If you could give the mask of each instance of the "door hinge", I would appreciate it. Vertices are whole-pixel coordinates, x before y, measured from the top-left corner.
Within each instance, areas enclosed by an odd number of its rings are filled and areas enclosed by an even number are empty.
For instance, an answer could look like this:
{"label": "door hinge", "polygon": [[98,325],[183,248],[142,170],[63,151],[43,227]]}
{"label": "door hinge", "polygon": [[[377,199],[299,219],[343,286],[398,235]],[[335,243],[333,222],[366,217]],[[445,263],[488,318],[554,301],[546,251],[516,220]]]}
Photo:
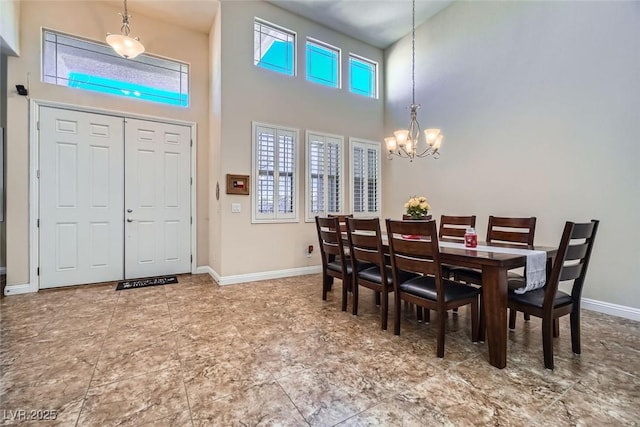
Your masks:
{"label": "door hinge", "polygon": [[191,176],[190,181],[190,185],[194,184],[193,183],[193,179]]}
{"label": "door hinge", "polygon": [[39,168],[36,172],[37,178],[38,180],[40,177],[40,173]]}
{"label": "door hinge", "polygon": [[38,218],[37,220],[37,227],[38,229],[40,225],[40,221]]}
{"label": "door hinge", "polygon": [[190,147],[193,147],[193,141],[191,138],[190,143]]}
{"label": "door hinge", "polygon": [[191,262],[193,262],[193,255],[191,255],[190,258]]}
{"label": "door hinge", "polygon": [[39,277],[40,273],[40,269],[38,266],[37,270],[37,274]]}
{"label": "door hinge", "polygon": [[39,132],[40,128],[40,121],[38,121],[36,122],[37,126],[37,129]]}
{"label": "door hinge", "polygon": [[190,224],[193,224],[193,217],[190,217]]}

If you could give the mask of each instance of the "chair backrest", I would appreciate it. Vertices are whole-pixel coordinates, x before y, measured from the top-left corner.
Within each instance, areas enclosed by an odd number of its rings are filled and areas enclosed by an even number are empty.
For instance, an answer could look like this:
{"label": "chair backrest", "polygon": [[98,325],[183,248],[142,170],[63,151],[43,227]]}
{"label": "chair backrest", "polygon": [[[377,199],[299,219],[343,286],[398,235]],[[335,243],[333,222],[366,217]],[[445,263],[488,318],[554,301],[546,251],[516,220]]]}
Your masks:
{"label": "chair backrest", "polygon": [[[426,275],[435,276],[436,287],[438,298],[444,300],[441,265],[437,231],[435,221],[398,221],[387,219],[386,224],[389,250],[391,257],[391,261],[395,290],[398,291],[398,272],[404,271]],[[409,236],[420,236],[420,239],[407,238]]]}
{"label": "chair backrest", "polygon": [[316,216],[315,218],[323,267],[326,268],[328,262],[333,262],[336,258],[343,259],[344,255],[344,249],[342,237],[340,229],[339,220],[337,217],[329,218]]}
{"label": "chair backrest", "polygon": [[328,217],[331,218],[338,218],[340,226],[340,230],[343,232],[346,232],[346,224],[347,218],[353,218],[353,214],[329,214]]}
{"label": "chair backrest", "polygon": [[488,223],[486,243],[505,243],[533,248],[535,233],[536,217],[524,218],[515,218],[490,216]]}
{"label": "chair backrest", "polygon": [[456,240],[461,242],[464,241],[464,236],[467,228],[471,227],[475,228],[476,222],[476,216],[453,216],[441,215],[439,230],[439,235],[440,239],[447,239]]}
{"label": "chair backrest", "polygon": [[382,277],[384,281],[386,278],[384,254],[384,250],[382,242],[382,237],[379,220],[377,218],[369,219],[360,219],[348,218],[346,223],[350,254],[354,268],[359,263],[369,263],[374,264],[380,268]]}
{"label": "chair backrest", "polygon": [[553,306],[553,301],[560,282],[573,280],[573,284],[571,293],[573,301],[579,301],[587,271],[599,223],[599,220],[592,220],[588,223],[580,223],[566,222],[560,243],[545,292],[544,307],[550,310]]}

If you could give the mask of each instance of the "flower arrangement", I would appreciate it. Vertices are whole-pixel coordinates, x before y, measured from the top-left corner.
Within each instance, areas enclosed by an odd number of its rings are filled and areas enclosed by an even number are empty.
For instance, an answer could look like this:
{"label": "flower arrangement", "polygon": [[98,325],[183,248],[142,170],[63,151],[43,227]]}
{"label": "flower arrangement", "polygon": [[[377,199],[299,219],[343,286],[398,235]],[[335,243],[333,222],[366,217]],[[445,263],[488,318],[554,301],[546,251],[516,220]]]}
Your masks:
{"label": "flower arrangement", "polygon": [[407,215],[414,219],[420,219],[428,215],[428,212],[431,208],[427,201],[426,197],[422,196],[412,196],[404,205],[404,207]]}

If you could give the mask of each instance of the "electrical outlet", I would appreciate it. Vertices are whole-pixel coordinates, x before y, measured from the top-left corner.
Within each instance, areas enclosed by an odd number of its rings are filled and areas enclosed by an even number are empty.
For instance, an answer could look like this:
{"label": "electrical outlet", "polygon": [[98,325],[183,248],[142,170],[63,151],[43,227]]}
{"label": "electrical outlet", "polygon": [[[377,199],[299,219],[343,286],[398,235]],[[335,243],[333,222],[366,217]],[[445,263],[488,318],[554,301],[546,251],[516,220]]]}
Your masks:
{"label": "electrical outlet", "polygon": [[232,203],[231,205],[231,209],[232,213],[240,213],[241,211],[241,204],[239,203]]}
{"label": "electrical outlet", "polygon": [[313,244],[308,244],[305,252],[307,257],[309,258],[311,257],[314,250],[314,248]]}

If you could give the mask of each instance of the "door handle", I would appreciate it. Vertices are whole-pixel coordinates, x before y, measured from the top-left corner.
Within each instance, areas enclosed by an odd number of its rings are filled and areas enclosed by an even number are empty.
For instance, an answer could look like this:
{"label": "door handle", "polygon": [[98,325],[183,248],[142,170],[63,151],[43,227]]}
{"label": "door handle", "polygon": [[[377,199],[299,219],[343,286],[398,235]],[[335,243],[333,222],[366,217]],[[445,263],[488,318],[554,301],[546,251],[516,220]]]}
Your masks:
{"label": "door handle", "polygon": [[126,221],[130,223],[134,221],[132,218],[127,218]]}
{"label": "door handle", "polygon": [[127,209],[127,213],[131,213],[134,211],[131,209]]}

